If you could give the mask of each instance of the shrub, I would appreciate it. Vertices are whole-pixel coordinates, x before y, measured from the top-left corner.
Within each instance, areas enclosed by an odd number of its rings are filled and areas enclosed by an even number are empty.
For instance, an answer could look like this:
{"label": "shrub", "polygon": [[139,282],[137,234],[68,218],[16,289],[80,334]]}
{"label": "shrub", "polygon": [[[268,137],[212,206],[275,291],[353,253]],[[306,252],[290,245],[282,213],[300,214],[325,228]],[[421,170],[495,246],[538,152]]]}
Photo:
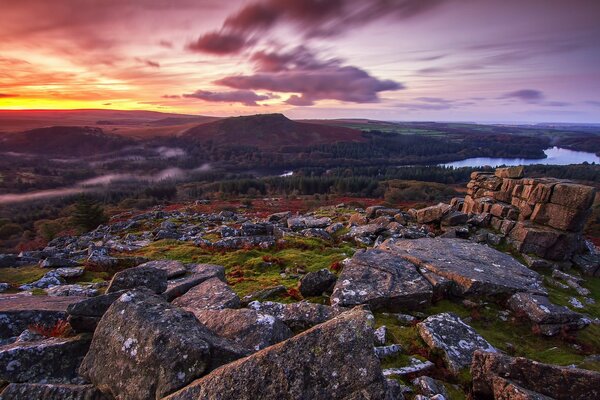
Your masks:
{"label": "shrub", "polygon": [[68,336],[71,332],[71,327],[66,320],[58,320],[54,325],[48,326],[37,324],[31,325],[28,329],[33,332],[48,337],[64,337]]}

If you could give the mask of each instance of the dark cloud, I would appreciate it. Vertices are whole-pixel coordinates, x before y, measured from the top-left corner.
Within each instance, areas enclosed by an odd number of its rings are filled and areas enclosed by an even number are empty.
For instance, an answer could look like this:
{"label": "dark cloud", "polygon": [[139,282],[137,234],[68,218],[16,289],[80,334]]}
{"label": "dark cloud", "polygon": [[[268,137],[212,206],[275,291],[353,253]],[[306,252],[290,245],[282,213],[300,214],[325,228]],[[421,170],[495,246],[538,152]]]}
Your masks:
{"label": "dark cloud", "polygon": [[0,98],[9,98],[16,97],[20,96],[18,94],[4,93],[0,93]]}
{"label": "dark cloud", "polygon": [[201,90],[197,90],[196,92],[189,94],[184,94],[183,97],[188,98],[194,98],[212,102],[230,102],[241,103],[247,106],[258,106],[257,102],[271,99],[276,96],[270,95],[260,95],[250,90],[239,90],[224,92],[214,92]]}
{"label": "dark cloud", "polygon": [[527,102],[532,103],[538,102],[544,99],[544,95],[542,91],[531,89],[522,89],[505,94],[500,98],[511,98],[516,99]]}
{"label": "dark cloud", "polygon": [[177,99],[182,97],[179,95],[164,95],[160,97],[163,97],[161,98],[170,99]]}
{"label": "dark cloud", "polygon": [[338,59],[319,60],[314,53],[304,46],[299,46],[287,52],[265,51],[259,51],[252,54],[250,60],[254,62],[257,69],[262,72],[273,72],[288,71],[293,69],[314,70],[339,65],[342,61]]}
{"label": "dark cloud", "polygon": [[243,7],[236,13],[227,18],[220,30],[207,33],[188,46],[190,50],[222,55],[239,53],[246,46],[254,43],[254,35],[268,31],[281,23],[290,23],[306,37],[325,37],[339,35],[356,28],[382,18],[393,18],[400,19],[409,18],[426,12],[450,0],[369,0],[363,1],[347,0],[263,0],[253,2]]}
{"label": "dark cloud", "polygon": [[198,40],[188,44],[186,48],[191,51],[209,53],[217,55],[223,55],[239,53],[241,51],[254,41],[236,33],[218,32],[211,32],[201,36]]}
{"label": "dark cloud", "polygon": [[144,59],[136,57],[135,60],[140,63],[144,64],[147,66],[154,68],[160,68],[160,64],[157,62],[152,60],[146,59]]}

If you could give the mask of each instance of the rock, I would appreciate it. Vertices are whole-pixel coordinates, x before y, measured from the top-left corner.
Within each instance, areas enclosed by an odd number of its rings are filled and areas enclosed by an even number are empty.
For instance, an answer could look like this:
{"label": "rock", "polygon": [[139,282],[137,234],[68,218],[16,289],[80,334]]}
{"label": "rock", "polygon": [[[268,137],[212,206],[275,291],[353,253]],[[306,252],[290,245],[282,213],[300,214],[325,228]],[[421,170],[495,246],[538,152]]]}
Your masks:
{"label": "rock", "polygon": [[594,253],[589,254],[581,254],[575,255],[572,259],[575,267],[581,271],[584,275],[589,276],[593,276],[597,277],[600,276],[600,254]]}
{"label": "rock", "polygon": [[335,234],[336,233],[344,228],[344,224],[338,222],[328,226],[329,227],[325,228],[325,231],[331,235]]}
{"label": "rock", "polygon": [[29,342],[18,342],[0,347],[0,380],[9,382],[48,383],[76,383],[78,379],[77,371],[81,362],[89,347],[91,338],[86,335],[66,338],[45,338],[41,340]]}
{"label": "rock", "polygon": [[335,283],[337,279],[336,275],[332,273],[327,269],[322,269],[316,272],[311,272],[307,274],[300,280],[299,287],[300,292],[304,297],[319,296],[323,293],[331,289]]}
{"label": "rock", "polygon": [[397,344],[391,344],[393,345],[381,346],[375,347],[375,352],[376,356],[380,359],[384,359],[388,357],[393,356],[397,354],[402,352],[403,350],[401,346]]}
{"label": "rock", "polygon": [[408,365],[398,368],[389,368],[383,370],[383,375],[387,377],[388,376],[401,376],[410,375],[427,371],[435,366],[433,363],[427,360],[421,360],[414,357],[410,357]]}
{"label": "rock", "polygon": [[46,338],[45,336],[27,329],[26,329],[16,338],[15,343],[30,342],[42,340]]}
{"label": "rock", "polygon": [[386,341],[387,331],[387,327],[384,325],[380,327],[376,329],[375,329],[374,333],[375,337],[375,344],[378,346],[382,346],[384,345]]}
{"label": "rock", "polygon": [[275,236],[248,236],[246,237],[232,237],[224,238],[214,243],[213,246],[218,249],[232,250],[237,249],[250,248],[254,247],[267,248],[274,246],[276,243]]}
{"label": "rock", "polygon": [[535,206],[530,218],[534,223],[551,227],[560,230],[578,232],[584,228],[586,221],[590,214],[589,210],[579,210],[551,203],[538,203]]}
{"label": "rock", "polygon": [[93,297],[98,295],[99,293],[98,289],[91,288],[91,285],[82,285],[74,284],[72,285],[66,285],[56,286],[46,289],[46,293],[50,296],[68,296],[89,297]]}
{"label": "rock", "polygon": [[325,229],[319,228],[308,228],[300,231],[300,232],[304,237],[321,239],[326,241],[330,241],[334,239],[332,237]]}
{"label": "rock", "polygon": [[137,290],[125,293],[112,304],[99,323],[89,350],[81,365],[80,374],[89,380],[102,391],[120,399],[142,400],[160,398],[180,388],[214,368],[238,358],[244,354],[243,350],[226,340],[215,336],[206,328],[198,322],[194,315],[171,305],[162,298],[149,292]]}
{"label": "rock", "polygon": [[80,301],[69,305],[66,310],[68,314],[68,320],[73,329],[77,332],[94,332],[99,321],[104,314],[116,299],[126,292],[124,291],[119,291],[98,296]]}
{"label": "rock", "polygon": [[4,294],[0,296],[0,339],[6,339],[20,335],[24,330],[33,325],[39,325],[48,327],[56,325],[57,322],[67,319],[67,308],[70,304],[74,304],[86,298],[73,297],[25,296],[20,294],[16,295]]}
{"label": "rock", "polygon": [[220,310],[194,310],[193,312],[197,319],[205,326],[217,335],[228,339],[249,350],[249,352],[254,352],[282,341],[290,338],[293,334],[289,327],[281,321],[270,315],[247,309],[222,309]]}
{"label": "rock", "polygon": [[444,216],[441,221],[442,225],[447,226],[452,226],[463,225],[467,223],[469,218],[468,214],[458,211],[452,211]]}
{"label": "rock", "polygon": [[330,400],[345,399],[384,399],[388,387],[379,367],[379,362],[373,351],[372,314],[357,309],[343,314],[332,320],[317,326],[288,340],[265,349],[255,354],[227,365],[196,381],[164,400],[213,399],[260,400],[279,400],[283,397],[293,399]]}
{"label": "rock", "polygon": [[268,299],[276,297],[281,295],[287,293],[287,288],[281,284],[276,286],[270,287],[263,289],[257,291],[245,296],[242,300],[242,304],[246,305],[254,301],[259,301]]}
{"label": "rock", "polygon": [[523,178],[524,174],[524,167],[522,166],[513,166],[515,167],[497,168],[495,171],[495,176],[500,178],[504,178],[517,179]]}
{"label": "rock", "polygon": [[127,269],[119,272],[114,275],[106,291],[108,293],[124,290],[133,289],[144,287],[149,289],[158,294],[164,292],[167,288],[167,274],[164,270],[148,266],[140,266]]}
{"label": "rock", "polygon": [[177,279],[168,281],[167,289],[162,295],[169,301],[170,301],[184,294],[193,287],[211,278],[217,278],[225,282],[225,270],[223,266],[211,264],[198,264],[191,268],[191,272],[190,275]]}
{"label": "rock", "polygon": [[6,268],[13,267],[17,266],[18,263],[20,259],[21,258],[17,256],[12,254],[0,254],[0,268]]}
{"label": "rock", "polygon": [[69,259],[68,259],[57,257],[49,257],[44,260],[40,262],[40,267],[45,268],[49,268],[70,267],[75,267],[79,264]]}
{"label": "rock", "polygon": [[445,398],[449,398],[446,388],[442,382],[427,376],[422,376],[414,379],[412,382],[413,385],[418,388],[421,393],[426,396],[434,396],[439,394],[445,397]]}
{"label": "rock", "polygon": [[168,279],[170,279],[184,275],[187,271],[183,264],[179,261],[173,260],[159,260],[147,262],[138,266],[139,267],[151,267],[159,269],[165,271]]}
{"label": "rock", "polygon": [[551,203],[581,210],[587,210],[592,206],[595,195],[595,190],[593,187],[570,183],[559,183],[554,185],[550,199],[550,203]]}
{"label": "rock", "polygon": [[0,395],[0,400],[48,399],[46,400],[110,400],[105,395],[92,385],[49,384],[27,383],[11,383],[4,389]]}
{"label": "rock", "polygon": [[272,214],[267,217],[268,222],[281,222],[285,221],[289,218],[290,218],[292,214],[289,210],[285,212],[281,212]]}
{"label": "rock", "polygon": [[510,233],[509,236],[515,248],[522,253],[530,253],[543,258],[560,261],[569,259],[580,250],[581,244],[581,236],[579,233],[567,232],[544,226],[534,224],[530,221],[523,221],[517,223]]}
{"label": "rock", "polygon": [[510,256],[489,247],[461,239],[448,239],[425,238],[413,240],[399,240],[389,239],[379,247],[415,264],[421,268],[453,281],[452,293],[463,296],[491,296],[507,294],[523,291],[538,294],[546,294],[540,275],[524,266]]}
{"label": "rock", "polygon": [[451,210],[451,206],[449,204],[441,203],[437,204],[437,205],[424,208],[416,211],[416,217],[417,223],[422,224],[427,224],[440,221],[444,215]]}
{"label": "rock", "polygon": [[84,268],[80,267],[63,267],[55,269],[55,270],[48,273],[46,275],[53,273],[62,278],[69,279],[78,277],[82,276],[85,272]]}
{"label": "rock", "polygon": [[28,290],[39,289],[45,289],[64,284],[65,282],[64,278],[56,271],[52,270],[44,275],[43,277],[31,283],[22,285],[18,288],[24,291]]}
{"label": "rock", "polygon": [[349,226],[353,226],[364,225],[368,223],[368,218],[364,215],[359,213],[355,213],[349,217],[348,222]]}
{"label": "rock", "polygon": [[334,289],[331,299],[331,304],[335,306],[352,306],[362,304],[367,304],[374,309],[383,308],[393,311],[422,308],[430,304],[433,292],[431,284],[419,273],[414,265],[398,256],[385,251],[375,250],[358,251],[345,265]]}
{"label": "rock", "polygon": [[519,315],[525,316],[539,327],[542,333],[548,336],[552,336],[560,333],[563,328],[568,330],[581,329],[589,324],[589,320],[584,319],[580,314],[572,311],[566,307],[553,304],[547,297],[528,293],[515,293],[508,301],[509,308]]}
{"label": "rock", "polygon": [[10,284],[4,282],[0,282],[0,293],[2,293],[10,289]]}
{"label": "rock", "polygon": [[534,256],[526,254],[522,254],[523,258],[524,259],[527,266],[532,269],[537,270],[547,270],[551,268],[553,264],[547,260]]}
{"label": "rock", "polygon": [[480,349],[487,351],[496,351],[493,347],[471,327],[463,322],[458,316],[452,313],[442,313],[430,316],[417,325],[418,330],[420,335],[430,348],[440,351],[450,371],[457,374],[461,369],[470,366],[475,350]]}
{"label": "rock", "polygon": [[300,230],[308,228],[325,228],[331,224],[331,219],[325,217],[321,218],[307,217],[296,217],[294,218],[289,218],[287,221],[288,228],[295,230]]}
{"label": "rock", "polygon": [[553,400],[553,398],[525,389],[506,379],[497,376],[493,376],[492,383],[493,395],[495,400]]}
{"label": "rock", "polygon": [[377,216],[376,214],[378,210],[382,210],[386,208],[386,207],[379,205],[374,205],[376,206],[371,206],[366,208],[365,210],[365,214],[367,218],[374,218]]}
{"label": "rock", "polygon": [[270,315],[283,322],[291,329],[296,332],[305,330],[329,320],[340,314],[342,310],[324,305],[306,302],[305,301],[287,304],[268,301],[261,302],[257,301],[253,301],[247,306],[251,309]]}
{"label": "rock", "polygon": [[519,357],[515,358],[498,353],[493,353],[482,351],[476,351],[474,355],[471,370],[473,381],[473,392],[476,398],[493,395],[494,377],[502,377],[525,389],[559,400],[584,400],[600,398],[600,373],[582,369],[545,364]]}
{"label": "rock", "polygon": [[189,311],[208,309],[240,308],[240,300],[236,293],[224,282],[217,278],[211,278],[192,288],[185,294],[173,300],[172,304],[183,308]]}

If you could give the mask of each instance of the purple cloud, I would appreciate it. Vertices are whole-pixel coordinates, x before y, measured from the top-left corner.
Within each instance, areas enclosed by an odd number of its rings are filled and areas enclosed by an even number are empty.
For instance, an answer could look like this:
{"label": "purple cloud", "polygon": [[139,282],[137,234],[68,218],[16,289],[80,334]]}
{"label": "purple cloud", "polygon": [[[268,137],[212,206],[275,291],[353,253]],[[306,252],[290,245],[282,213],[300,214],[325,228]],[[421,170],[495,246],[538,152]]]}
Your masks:
{"label": "purple cloud", "polygon": [[544,99],[544,93],[538,90],[528,89],[523,89],[508,93],[502,96],[502,98],[512,98],[527,102],[532,103],[538,102]]}
{"label": "purple cloud", "polygon": [[240,34],[224,32],[208,32],[195,41],[187,45],[186,48],[191,51],[208,53],[216,55],[223,55],[239,53],[247,46],[253,43],[253,40],[247,38]]}
{"label": "purple cloud", "polygon": [[214,102],[220,102],[241,103],[246,106],[258,106],[257,102],[276,98],[272,95],[260,95],[250,90],[239,90],[224,92],[214,92],[202,90],[197,90],[196,92],[189,94],[183,94],[183,97],[200,99],[205,101]]}

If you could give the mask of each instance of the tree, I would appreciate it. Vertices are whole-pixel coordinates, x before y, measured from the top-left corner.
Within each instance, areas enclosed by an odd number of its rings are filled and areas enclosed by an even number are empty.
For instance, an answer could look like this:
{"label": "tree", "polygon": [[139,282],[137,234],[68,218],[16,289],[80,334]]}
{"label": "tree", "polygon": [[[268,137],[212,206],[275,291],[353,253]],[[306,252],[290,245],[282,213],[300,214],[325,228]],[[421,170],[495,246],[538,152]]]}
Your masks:
{"label": "tree", "polygon": [[89,231],[94,229],[103,223],[107,221],[107,218],[102,207],[95,203],[93,200],[86,196],[82,196],[77,201],[75,205],[75,209],[71,217],[72,225],[82,231]]}

